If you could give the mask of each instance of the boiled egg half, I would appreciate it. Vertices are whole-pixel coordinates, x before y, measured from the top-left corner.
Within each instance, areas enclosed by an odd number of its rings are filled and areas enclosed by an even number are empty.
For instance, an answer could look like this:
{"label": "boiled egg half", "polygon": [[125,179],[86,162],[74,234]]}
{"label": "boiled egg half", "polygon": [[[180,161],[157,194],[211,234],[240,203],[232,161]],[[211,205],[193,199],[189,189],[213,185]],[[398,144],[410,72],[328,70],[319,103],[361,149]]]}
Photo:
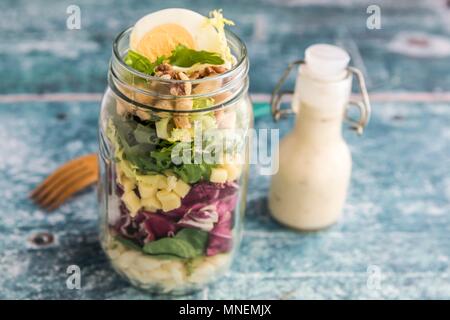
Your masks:
{"label": "boiled egg half", "polygon": [[161,56],[170,56],[171,52],[180,44],[195,50],[203,50],[211,52],[221,53],[221,40],[218,32],[208,21],[206,17],[187,9],[171,8],[158,11],[147,15],[140,19],[135,25],[130,36],[130,49],[135,51],[148,58],[152,62]]}

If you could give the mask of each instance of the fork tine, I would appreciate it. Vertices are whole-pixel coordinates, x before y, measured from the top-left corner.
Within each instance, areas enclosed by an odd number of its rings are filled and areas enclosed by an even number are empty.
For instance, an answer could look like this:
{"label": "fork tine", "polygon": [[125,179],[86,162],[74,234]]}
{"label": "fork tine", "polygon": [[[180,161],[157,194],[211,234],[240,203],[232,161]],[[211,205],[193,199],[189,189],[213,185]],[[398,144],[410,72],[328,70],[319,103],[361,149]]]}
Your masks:
{"label": "fork tine", "polygon": [[97,166],[97,158],[96,154],[88,154],[90,155],[83,156],[72,160],[63,165],[45,179],[38,187],[34,189],[30,195],[31,199],[37,197],[43,190],[47,188],[60,179],[61,175],[66,173],[67,171],[80,166],[87,163],[95,163]]}
{"label": "fork tine", "polygon": [[30,195],[34,202],[42,207],[52,210],[56,208],[70,196],[98,180],[98,162],[96,154],[89,154],[70,161],[60,167],[53,173],[46,178]]}
{"label": "fork tine", "polygon": [[47,188],[47,192],[42,196],[35,199],[37,203],[44,207],[48,206],[52,202],[63,192],[73,184],[77,183],[78,180],[82,179],[87,176],[94,174],[91,169],[84,167],[80,167],[83,169],[78,170],[76,173],[72,174],[66,179],[61,180],[60,183],[54,184],[51,188]]}
{"label": "fork tine", "polygon": [[49,192],[53,190],[66,181],[72,177],[77,176],[87,170],[86,166],[81,164],[77,164],[79,165],[74,165],[70,167],[63,171],[61,171],[57,174],[51,175],[47,181],[39,186],[39,189],[32,193],[31,198],[37,201],[42,201],[43,198],[47,197]]}
{"label": "fork tine", "polygon": [[55,209],[61,205],[65,200],[69,198],[76,193],[88,186],[98,181],[98,175],[92,173],[88,175],[81,179],[77,180],[77,182],[72,184],[66,189],[61,193],[59,195],[54,201],[49,204],[46,208],[49,212]]}

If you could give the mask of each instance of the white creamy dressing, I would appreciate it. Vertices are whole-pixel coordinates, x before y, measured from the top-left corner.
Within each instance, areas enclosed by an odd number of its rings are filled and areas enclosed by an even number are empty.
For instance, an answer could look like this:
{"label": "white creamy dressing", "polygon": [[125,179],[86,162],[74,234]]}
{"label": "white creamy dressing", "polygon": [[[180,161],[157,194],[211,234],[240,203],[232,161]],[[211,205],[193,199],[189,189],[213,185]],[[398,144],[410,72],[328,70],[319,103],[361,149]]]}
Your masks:
{"label": "white creamy dressing", "polygon": [[344,67],[339,71],[329,75],[314,73],[308,68],[308,60],[305,65],[301,66],[297,80],[293,108],[298,111],[297,120],[294,130],[285,137],[280,144],[279,157],[280,164],[278,173],[273,178],[269,198],[270,209],[275,219],[288,226],[303,230],[313,230],[326,227],[334,223],[340,216],[345,200],[351,173],[351,157],[347,144],[343,139],[341,131],[344,112],[349,99],[352,78]]}

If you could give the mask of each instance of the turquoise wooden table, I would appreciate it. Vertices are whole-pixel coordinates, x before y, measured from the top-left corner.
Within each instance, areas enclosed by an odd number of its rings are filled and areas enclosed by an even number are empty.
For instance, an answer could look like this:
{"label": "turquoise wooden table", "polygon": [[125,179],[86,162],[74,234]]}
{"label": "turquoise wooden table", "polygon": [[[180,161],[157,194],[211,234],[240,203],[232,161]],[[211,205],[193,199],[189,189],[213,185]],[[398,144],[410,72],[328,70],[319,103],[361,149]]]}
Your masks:
{"label": "turquoise wooden table", "polygon": [[[214,8],[223,8],[226,15],[237,22],[235,30],[248,44],[252,64],[251,89],[257,112],[256,127],[261,128],[280,128],[283,135],[293,126],[293,118],[274,124],[268,113],[268,96],[287,62],[299,58],[305,47],[314,42],[338,43],[349,51],[354,65],[364,71],[372,96],[373,116],[365,135],[359,138],[349,131],[344,134],[351,147],[354,161],[350,191],[342,220],[330,229],[313,233],[299,233],[283,228],[270,218],[266,200],[270,177],[258,176],[256,168],[252,166],[243,242],[232,270],[215,284],[187,298],[206,299],[349,299],[387,298],[394,299],[427,298],[450,299],[450,23],[450,10],[443,1],[380,1],[382,30],[371,30],[366,27],[368,1],[321,1],[322,5],[314,5],[309,1],[232,1],[127,1],[77,1],[82,17],[80,30],[67,30],[66,25],[68,2],[39,0],[27,3],[7,0],[0,4],[0,277],[0,298],[57,299],[157,299],[129,286],[109,266],[97,240],[97,209],[94,189],[86,190],[52,213],[47,213],[34,206],[27,198],[29,191],[57,166],[72,158],[97,149],[96,135],[99,100],[106,85],[107,64],[114,35],[145,13],[166,7],[183,6],[205,13]],[[67,269],[72,264],[81,268],[81,290],[71,290],[66,287]],[[49,239],[50,245],[38,244]],[[50,237],[36,237],[41,232]]]}

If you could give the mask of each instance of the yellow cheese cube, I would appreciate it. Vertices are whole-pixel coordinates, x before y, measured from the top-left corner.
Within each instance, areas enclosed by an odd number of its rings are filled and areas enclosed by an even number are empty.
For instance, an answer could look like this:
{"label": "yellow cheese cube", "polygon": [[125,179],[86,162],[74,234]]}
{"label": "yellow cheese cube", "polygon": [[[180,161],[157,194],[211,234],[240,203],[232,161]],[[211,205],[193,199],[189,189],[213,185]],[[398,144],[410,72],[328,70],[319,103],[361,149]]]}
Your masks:
{"label": "yellow cheese cube", "polygon": [[186,196],[190,189],[190,187],[188,184],[181,180],[178,180],[176,183],[174,188],[173,189],[173,190],[176,194],[182,198],[183,198]]}
{"label": "yellow cheese cube", "polygon": [[181,202],[180,198],[176,193],[169,191],[165,190],[162,190],[157,192],[156,196],[161,203],[162,206],[162,210],[166,212],[177,208],[181,206]]}
{"label": "yellow cheese cube", "polygon": [[123,176],[122,179],[122,185],[124,189],[125,192],[133,191],[135,187],[135,180],[133,179],[131,179],[125,176]]}
{"label": "yellow cheese cube", "polygon": [[176,177],[171,175],[172,176],[168,176],[166,180],[167,182],[167,189],[168,191],[172,191],[175,187],[177,182],[177,178]]}
{"label": "yellow cheese cube", "polygon": [[142,206],[147,210],[153,212],[157,211],[157,210],[162,208],[162,204],[161,203],[156,197],[156,195],[153,195],[147,198],[141,199],[141,206]]}
{"label": "yellow cheese cube", "polygon": [[211,171],[210,181],[216,183],[224,183],[228,180],[227,179],[228,174],[226,169],[220,168],[213,168]]}
{"label": "yellow cheese cube", "polygon": [[131,217],[137,216],[136,215],[139,210],[141,206],[141,204],[140,200],[137,196],[134,191],[128,191],[127,193],[126,191],[122,197],[122,199],[125,204],[130,212]]}
{"label": "yellow cheese cube", "polygon": [[167,189],[168,187],[167,177],[162,175],[158,175],[157,186],[158,189]]}
{"label": "yellow cheese cube", "polygon": [[139,175],[135,177],[138,182],[146,183],[144,184],[155,186],[156,188],[158,180],[159,179],[159,175]]}
{"label": "yellow cheese cube", "polygon": [[138,187],[141,198],[148,198],[156,195],[157,189],[155,186],[147,184],[143,182],[139,182],[138,185]]}
{"label": "yellow cheese cube", "polygon": [[124,160],[121,160],[119,163],[120,168],[123,174],[129,178],[134,178],[135,174],[133,169],[131,165],[128,161]]}
{"label": "yellow cheese cube", "polygon": [[166,189],[167,187],[167,179],[165,176],[161,175],[144,175],[142,176],[137,176],[136,179],[140,182],[142,182],[146,184],[154,186],[159,189]]}
{"label": "yellow cheese cube", "polygon": [[233,181],[239,178],[241,174],[242,169],[242,165],[238,164],[224,164],[223,167],[227,172],[227,180],[229,181]]}

